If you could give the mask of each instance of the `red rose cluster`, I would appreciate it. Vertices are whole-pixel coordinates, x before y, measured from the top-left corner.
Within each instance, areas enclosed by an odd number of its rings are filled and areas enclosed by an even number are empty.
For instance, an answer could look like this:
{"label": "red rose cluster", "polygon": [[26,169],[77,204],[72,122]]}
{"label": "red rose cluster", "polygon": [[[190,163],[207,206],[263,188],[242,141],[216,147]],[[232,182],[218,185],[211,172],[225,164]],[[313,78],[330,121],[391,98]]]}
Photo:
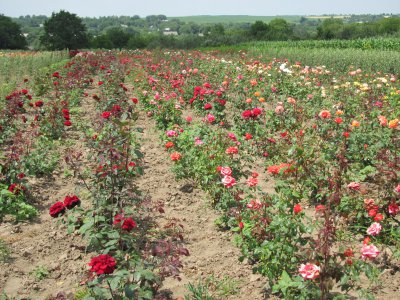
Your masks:
{"label": "red rose cluster", "polygon": [[132,217],[125,218],[123,214],[117,214],[114,218],[114,220],[113,225],[117,225],[121,224],[121,228],[129,232],[138,226],[137,225],[135,221],[134,221]]}
{"label": "red rose cluster", "polygon": [[52,205],[49,210],[50,216],[54,218],[58,217],[64,213],[66,209],[71,209],[76,206],[80,204],[80,199],[75,195],[70,195],[72,196],[67,196],[65,197],[63,202],[59,201]]}
{"label": "red rose cluster", "polygon": [[243,111],[242,116],[245,119],[251,119],[249,118],[255,119],[260,115],[262,114],[262,109],[256,107],[251,110],[247,110]]}
{"label": "red rose cluster", "polygon": [[107,254],[102,254],[100,255],[92,258],[88,265],[92,267],[91,268],[90,271],[95,273],[98,275],[106,274],[110,274],[114,272],[116,266],[116,262],[114,258],[111,256]]}
{"label": "red rose cluster", "polygon": [[70,116],[69,111],[68,109],[62,109],[63,116],[65,120],[64,125],[67,126],[71,126],[72,124],[70,120]]}

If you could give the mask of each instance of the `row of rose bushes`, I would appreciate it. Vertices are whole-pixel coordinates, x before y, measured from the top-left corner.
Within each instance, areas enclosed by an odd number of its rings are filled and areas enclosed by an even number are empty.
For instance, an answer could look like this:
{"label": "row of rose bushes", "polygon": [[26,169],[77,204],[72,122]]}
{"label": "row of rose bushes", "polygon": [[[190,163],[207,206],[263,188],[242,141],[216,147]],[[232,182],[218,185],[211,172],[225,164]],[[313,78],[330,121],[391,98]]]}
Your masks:
{"label": "row of rose bushes", "polygon": [[[14,215],[17,220],[34,217],[38,212],[30,196],[27,177],[50,175],[58,165],[61,150],[56,148],[61,145],[66,148],[64,160],[77,179],[76,188],[53,204],[49,210],[50,217],[59,218],[70,234],[80,234],[87,242],[86,250],[94,254],[88,265],[89,270],[83,280],[86,284],[86,299],[153,299],[166,275],[179,278],[180,256],[189,254],[181,244],[182,238],[178,223],[167,224],[162,228],[152,219],[154,214],[163,212],[162,203],[153,203],[149,197],[142,194],[135,184],[135,180],[142,172],[142,156],[137,135],[140,130],[135,124],[138,113],[135,103],[128,98],[128,89],[124,83],[131,59],[108,53],[81,53],[63,65],[55,65],[40,76],[31,80],[23,80],[25,85],[31,84],[31,92],[25,87],[7,96],[0,124],[1,144],[5,146],[1,168],[1,199],[3,203],[0,217]],[[82,98],[95,111],[91,112],[82,110]],[[79,151],[75,144],[83,141],[86,151]]]}
{"label": "row of rose bushes", "polygon": [[[37,211],[30,191],[29,178],[45,176],[52,173],[58,164],[59,154],[56,150],[58,140],[64,133],[66,128],[70,126],[69,105],[78,105],[78,94],[82,83],[76,80],[78,70],[67,64],[65,68],[69,68],[62,83],[70,87],[61,92],[58,87],[61,78],[59,73],[50,71],[65,65],[65,60],[39,70],[32,76],[21,79],[20,87],[6,96],[1,100],[0,121],[0,143],[1,147],[0,166],[0,179],[1,197],[0,220],[11,217],[18,221],[29,219],[37,215]],[[41,87],[39,91],[37,81],[41,81]]]}
{"label": "row of rose bushes", "polygon": [[[237,240],[244,256],[254,263],[254,269],[267,277],[274,291],[288,298],[327,297],[334,286],[346,293],[354,288],[365,296],[373,296],[373,286],[359,281],[362,272],[375,283],[380,271],[385,268],[394,268],[399,256],[400,234],[398,226],[400,188],[399,125],[400,90],[398,78],[392,74],[366,74],[362,70],[352,71],[347,74],[333,73],[323,67],[314,68],[275,60],[267,61],[256,60],[241,53],[229,57],[197,52],[161,52],[152,60],[149,54],[135,55],[137,70],[132,72],[131,79],[138,87],[138,99],[149,116],[153,116],[161,130],[161,138],[175,163],[174,170],[179,178],[191,178],[212,196],[218,209],[223,212],[221,224],[237,232]],[[276,192],[267,194],[260,186],[257,171],[268,173]]]}
{"label": "row of rose bushes", "polygon": [[[81,184],[89,193],[90,204],[86,208],[76,207],[63,217],[70,233],[77,231],[84,236],[88,243],[87,250],[99,253],[89,263],[90,273],[86,280],[89,291],[87,299],[153,299],[161,285],[164,278],[168,276],[179,278],[180,255],[188,255],[188,251],[182,246],[182,236],[178,224],[170,223],[161,228],[152,218],[154,214],[163,212],[162,203],[153,203],[147,195],[143,195],[134,182],[142,172],[142,156],[137,135],[141,130],[134,125],[139,111],[134,103],[127,95],[128,88],[124,83],[124,79],[129,70],[131,59],[112,54],[101,53],[87,53],[75,58],[73,62],[79,65],[79,70],[85,70],[91,77],[89,81],[94,89],[87,90],[84,94],[95,109],[95,113],[78,120],[76,125],[84,135],[85,147],[90,150],[86,157],[82,152],[71,149],[65,159],[67,163],[74,171]],[[54,204],[50,210],[55,210],[54,216],[60,216],[69,208],[65,200]]]}

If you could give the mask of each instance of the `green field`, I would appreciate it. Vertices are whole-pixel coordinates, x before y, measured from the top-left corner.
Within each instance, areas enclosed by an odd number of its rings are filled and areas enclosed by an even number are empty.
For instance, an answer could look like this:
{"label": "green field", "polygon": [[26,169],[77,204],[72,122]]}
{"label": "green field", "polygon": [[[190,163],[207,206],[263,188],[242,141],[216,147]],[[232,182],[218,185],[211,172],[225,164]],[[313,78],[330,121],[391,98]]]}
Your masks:
{"label": "green field", "polygon": [[270,22],[272,20],[278,18],[282,18],[290,22],[296,22],[300,20],[301,16],[259,16],[237,15],[222,15],[218,16],[202,15],[197,16],[186,16],[168,17],[169,20],[174,19],[178,19],[184,22],[192,22],[200,24],[211,23],[253,23],[256,21]]}
{"label": "green field", "polygon": [[398,63],[400,60],[400,38],[368,38],[370,39],[346,40],[331,40],[327,41],[323,40],[285,41],[268,41],[252,42],[231,46],[225,46],[210,48],[200,48],[203,50],[215,50],[228,53],[239,52],[245,52],[256,57],[286,59],[292,63],[299,62],[303,65],[315,66],[319,66],[323,65],[329,68],[339,71],[343,71],[360,68],[363,70],[373,71],[381,71],[394,74],[400,74],[400,66]]}

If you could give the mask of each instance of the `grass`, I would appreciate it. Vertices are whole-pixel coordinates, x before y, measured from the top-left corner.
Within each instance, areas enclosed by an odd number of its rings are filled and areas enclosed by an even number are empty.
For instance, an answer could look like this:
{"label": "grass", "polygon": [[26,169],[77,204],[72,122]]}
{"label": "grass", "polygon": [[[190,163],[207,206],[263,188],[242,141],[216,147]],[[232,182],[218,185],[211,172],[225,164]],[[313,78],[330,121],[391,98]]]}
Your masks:
{"label": "grass", "polygon": [[[0,65],[2,66],[0,69],[0,100],[3,100],[6,95],[18,88],[23,83],[24,79],[30,79],[42,69],[56,63],[68,58],[68,51],[52,51],[54,52],[46,51],[41,52],[27,51],[0,51]],[[29,85],[28,81],[27,85]]]}
{"label": "grass", "polygon": [[204,280],[200,278],[197,284],[189,283],[186,288],[190,294],[185,295],[185,300],[211,300],[220,299],[228,296],[237,294],[239,290],[238,289],[238,281],[227,276],[221,279],[216,278],[212,275],[205,279]]}

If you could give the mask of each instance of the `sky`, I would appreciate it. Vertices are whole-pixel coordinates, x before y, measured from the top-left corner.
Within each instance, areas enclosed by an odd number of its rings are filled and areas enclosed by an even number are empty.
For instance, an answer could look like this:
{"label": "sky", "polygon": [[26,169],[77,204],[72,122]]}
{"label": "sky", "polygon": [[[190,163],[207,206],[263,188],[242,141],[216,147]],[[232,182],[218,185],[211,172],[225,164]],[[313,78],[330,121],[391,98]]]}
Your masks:
{"label": "sky", "polygon": [[264,16],[291,15],[349,14],[376,14],[387,13],[400,14],[400,0],[359,0],[355,1],[349,0],[238,0],[142,0],[19,0],[0,0],[0,14],[12,17],[17,17],[23,15],[45,15],[49,16],[54,12],[58,12],[62,9],[82,17],[117,16],[121,15],[128,16],[138,15],[141,17],[162,14],[168,17],[200,15],[241,15]]}

